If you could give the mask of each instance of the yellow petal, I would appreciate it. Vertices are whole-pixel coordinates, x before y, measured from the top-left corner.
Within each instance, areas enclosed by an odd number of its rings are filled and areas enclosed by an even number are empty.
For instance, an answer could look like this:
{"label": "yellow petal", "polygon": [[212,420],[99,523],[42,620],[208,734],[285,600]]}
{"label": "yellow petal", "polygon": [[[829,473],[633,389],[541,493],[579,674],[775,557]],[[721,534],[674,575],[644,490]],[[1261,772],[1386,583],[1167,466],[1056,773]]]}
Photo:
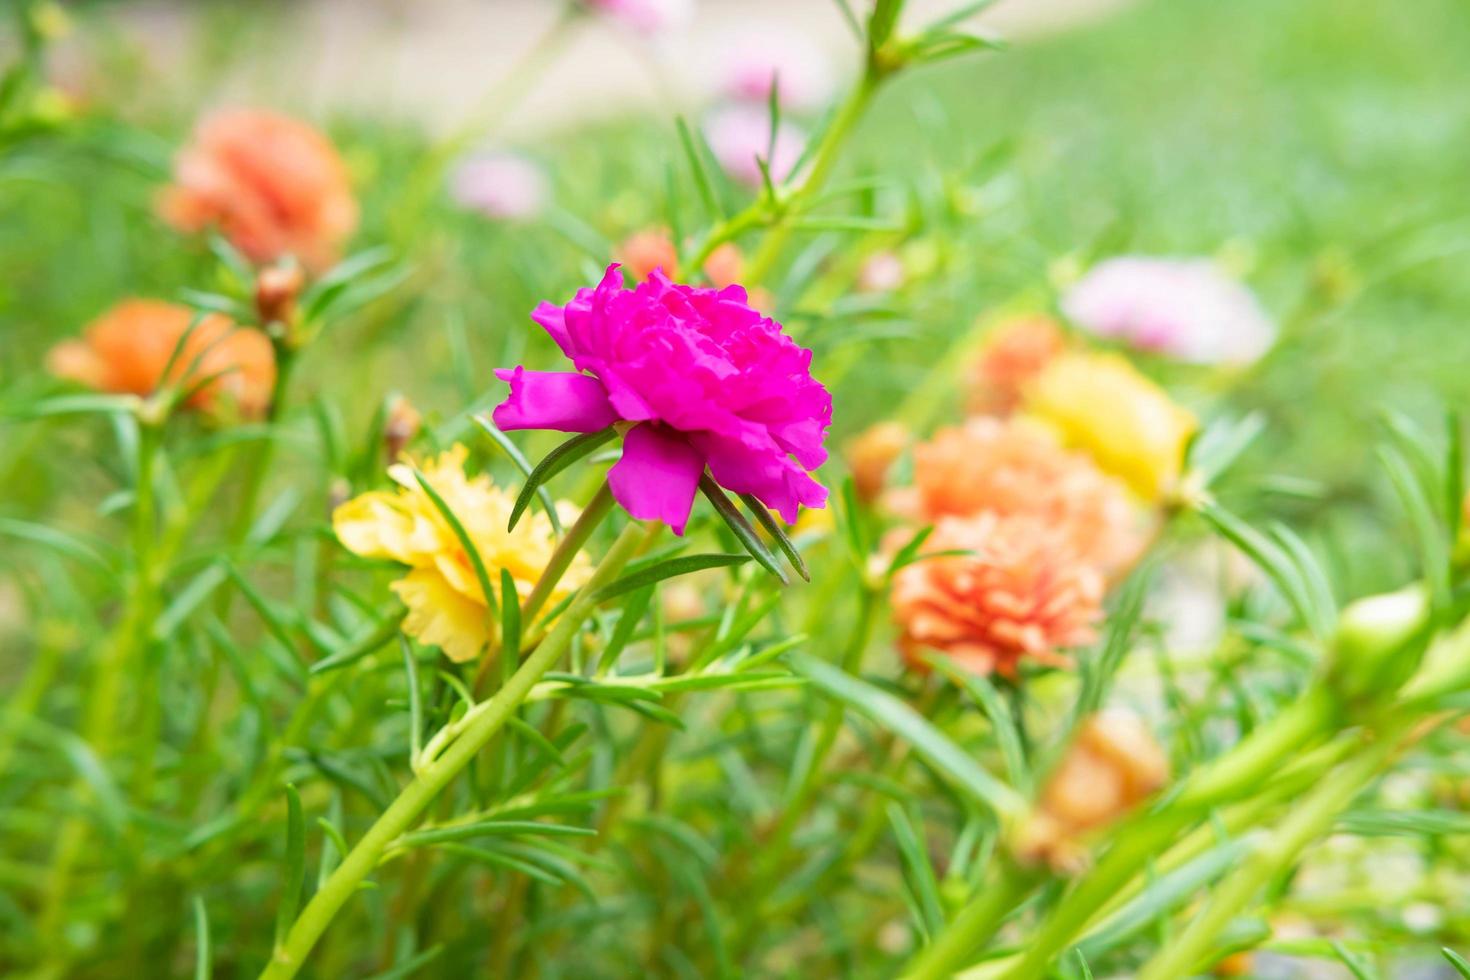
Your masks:
{"label": "yellow petal", "polygon": [[453,662],[465,662],[475,659],[488,641],[485,622],[486,608],[466,598],[449,585],[439,573],[430,569],[416,569],[390,587],[409,609],[403,624],[404,632],[425,644],[440,647]]}

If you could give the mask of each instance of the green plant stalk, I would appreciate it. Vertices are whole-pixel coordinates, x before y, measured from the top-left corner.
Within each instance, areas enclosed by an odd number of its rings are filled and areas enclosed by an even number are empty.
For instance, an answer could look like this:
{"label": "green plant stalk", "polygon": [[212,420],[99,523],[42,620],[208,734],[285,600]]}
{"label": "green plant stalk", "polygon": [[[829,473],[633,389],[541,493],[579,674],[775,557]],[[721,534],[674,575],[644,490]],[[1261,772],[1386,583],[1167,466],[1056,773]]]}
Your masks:
{"label": "green plant stalk", "polygon": [[[1212,807],[1233,801],[1231,795],[1251,792],[1287,758],[1316,744],[1332,726],[1339,709],[1327,689],[1318,684],[1282,713],[1223,756],[1196,772],[1176,796],[1156,811],[1142,814],[1120,825],[1111,847],[1054,909],[1016,966],[1005,974],[1007,980],[1040,976],[1098,914],[1146,865],[1148,858],[1165,851],[1178,834]],[[934,943],[965,953],[979,945],[959,938],[949,940],[949,933],[962,932],[966,922],[973,921],[963,911]],[[984,904],[985,895],[975,901]]]}
{"label": "green plant stalk", "polygon": [[870,65],[833,119],[812,159],[811,168],[799,188],[783,206],[774,225],[746,267],[742,277],[748,285],[765,282],[782,252],[794,228],[785,218],[794,210],[807,203],[819,192],[838,162],[841,149],[865,111],[884,76]]}
{"label": "green plant stalk", "polygon": [[[528,634],[522,648],[529,647],[535,636],[530,629],[537,615],[549,600],[556,586],[595,530],[613,507],[614,502],[609,485],[604,481],[589,503],[559,542],[531,593],[521,607],[521,624]],[[473,691],[478,696],[483,689],[495,660],[494,654],[497,644],[492,644],[482,658],[474,680]]]}
{"label": "green plant stalk", "polygon": [[[272,430],[270,436],[254,449],[246,463],[242,494],[228,532],[227,547],[233,550],[243,542],[253,523],[260,495],[274,457],[276,439],[274,430],[281,415],[289,383],[299,352],[285,343],[273,343],[277,368],[265,419],[267,426]],[[221,595],[216,611],[223,621],[228,612],[235,589],[226,589]]]}
{"label": "green plant stalk", "polygon": [[299,915],[261,976],[261,980],[285,980],[295,975],[325,929],[362,882],[374,871],[390,845],[407,830],[451,780],[491,741],[521,704],[537,681],[563,656],[595,603],[596,591],[616,577],[638,546],[643,530],[637,523],[628,524],[550,634],[491,699],[472,709],[473,719],[435,761],[421,771],[358,842]]}
{"label": "green plant stalk", "polygon": [[1288,871],[1306,847],[1329,832],[1338,815],[1388,765],[1399,750],[1410,721],[1401,720],[1393,723],[1390,730],[1378,732],[1361,753],[1333,773],[1297,806],[1275,832],[1246,860],[1245,864],[1214,890],[1205,908],[1180,935],[1168,942],[1142,969],[1138,980],[1167,980],[1192,974],[1204,962],[1220,932],[1252,901],[1266,883]]}
{"label": "green plant stalk", "polygon": [[[154,579],[155,506],[153,488],[154,463],[162,435],[161,427],[147,422],[140,424],[135,479],[132,536],[134,551],[134,571],[123,616],[97,663],[97,670],[84,715],[83,738],[103,761],[110,755],[125,679],[130,676],[137,653],[146,645],[157,605],[157,591]],[[40,919],[42,933],[57,940],[51,950],[59,957],[66,957],[66,946],[58,937],[66,911],[72,871],[87,842],[87,822],[80,816],[72,816],[62,826],[57,836]],[[79,778],[73,785],[73,792],[84,799],[89,791]]]}
{"label": "green plant stalk", "polygon": [[901,976],[906,980],[942,980],[951,976],[966,964],[970,957],[994,936],[1006,919],[1045,876],[1039,870],[1024,868],[1007,859],[1001,864],[997,876],[982,887],[979,897],[960,912],[934,943],[925,948],[909,965]]}
{"label": "green plant stalk", "polygon": [[[845,710],[840,702],[832,700],[827,706],[810,761],[802,775],[801,781],[792,794],[761,850],[761,858],[756,869],[754,898],[757,904],[768,890],[770,877],[778,872],[784,861],[793,835],[821,785],[824,764],[840,733]],[[865,584],[861,588],[857,621],[840,663],[843,672],[854,673],[858,670],[872,634],[877,598],[876,592]]]}

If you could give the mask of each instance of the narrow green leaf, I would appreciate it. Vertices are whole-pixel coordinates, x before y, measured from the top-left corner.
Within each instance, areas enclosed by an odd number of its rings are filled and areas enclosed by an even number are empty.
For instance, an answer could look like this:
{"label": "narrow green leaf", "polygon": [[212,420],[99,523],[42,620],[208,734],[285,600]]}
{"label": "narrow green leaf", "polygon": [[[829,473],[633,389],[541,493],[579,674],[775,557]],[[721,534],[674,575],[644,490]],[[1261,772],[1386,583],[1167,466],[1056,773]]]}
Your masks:
{"label": "narrow green leaf", "polygon": [[212,976],[212,961],[209,920],[206,906],[202,897],[197,895],[192,900],[196,943],[195,968],[194,975],[196,980],[209,980]]}
{"label": "narrow green leaf", "polygon": [[655,587],[651,585],[638,590],[633,591],[623,605],[616,625],[606,647],[599,652],[591,673],[600,674],[613,668],[632,637],[647,610],[655,592]]}
{"label": "narrow green leaf", "polygon": [[373,975],[367,980],[406,980],[441,956],[445,948],[443,944],[437,944],[385,971]]}
{"label": "narrow green leaf", "polygon": [[1445,503],[1448,526],[1448,539],[1452,547],[1458,542],[1463,522],[1466,492],[1464,470],[1464,451],[1462,422],[1458,412],[1449,412],[1446,418],[1447,447],[1445,466]]}
{"label": "narrow green leaf", "polygon": [[[1278,546],[1234,515],[1215,504],[1211,503],[1200,507],[1199,514],[1222,535],[1239,549],[1270,578],[1302,623],[1313,630],[1323,625],[1315,615],[1307,587],[1291,559]],[[1326,634],[1318,633],[1321,639]]]}
{"label": "narrow green leaf", "polygon": [[461,520],[418,468],[414,466],[413,473],[418,484],[450,527],[470,562],[478,584],[482,590],[490,617],[498,615],[498,599],[482,557]]}
{"label": "narrow green leaf", "polygon": [[676,116],[675,123],[681,145],[701,199],[708,213],[715,219],[724,219],[726,215],[714,191],[713,183],[705,166],[704,159],[698,150],[694,135],[683,116]]}
{"label": "narrow green leaf", "polygon": [[305,826],[299,793],[293,784],[287,784],[285,788],[288,812],[286,849],[283,864],[282,893],[277,912],[275,938],[277,949],[282,945],[296,917],[303,891],[305,868]]}
{"label": "narrow green leaf", "polygon": [[1456,952],[1446,947],[1441,949],[1442,955],[1457,972],[1461,977],[1470,980],[1470,963],[1466,959]]}
{"label": "narrow green leaf", "polygon": [[911,745],[917,754],[971,797],[1002,816],[1022,814],[1026,805],[1023,797],[980,767],[968,753],[897,697],[808,654],[792,653],[786,657],[796,673],[807,678],[826,693],[858,711]]}
{"label": "narrow green leaf", "polygon": [[760,538],[758,534],[724,491],[706,472],[700,477],[699,488],[742,545],[757,562],[785,585],[789,581],[773,554]]}
{"label": "narrow green leaf", "polygon": [[48,525],[0,517],[0,536],[7,536],[41,545],[67,557],[83,562],[97,571],[105,572],[109,571],[109,564],[97,548],[73,534]]}
{"label": "narrow green leaf", "polygon": [[1379,980],[1376,971],[1362,961],[1359,957],[1352,954],[1337,940],[1332,940],[1330,944],[1335,956],[1352,974],[1358,980]]}
{"label": "narrow green leaf", "polygon": [[914,896],[916,907],[920,917],[919,925],[929,940],[942,930],[945,920],[937,880],[925,848],[909,820],[904,808],[894,801],[886,804],[886,812],[895,837],[905,874],[905,879]]}
{"label": "narrow green leaf", "polygon": [[564,768],[568,765],[567,759],[554,742],[549,739],[534,727],[517,716],[512,715],[507,718],[507,727],[519,734],[549,759]]}
{"label": "narrow green leaf", "polygon": [[596,601],[602,601],[637,590],[666,579],[712,568],[737,566],[749,561],[749,556],[729,554],[702,554],[674,558],[640,570],[616,580],[596,592]]}
{"label": "narrow green leaf", "polygon": [[740,499],[753,514],[761,527],[775,542],[793,568],[804,581],[811,582],[810,574],[799,552],[777,520],[759,499],[750,494],[741,494]]}
{"label": "narrow green leaf", "polygon": [[942,674],[979,704],[989,720],[1006,765],[1011,785],[1023,794],[1030,793],[1031,775],[1020,735],[1010,709],[988,678],[964,670],[948,658],[937,654],[931,654],[926,657]]}
{"label": "narrow green leaf", "polygon": [[615,438],[617,434],[616,428],[610,427],[598,432],[577,435],[554,449],[539,462],[528,477],[512,509],[507,528],[512,530],[528,506],[537,489],[578,460]]}
{"label": "narrow green leaf", "polygon": [[[524,477],[529,478],[533,472],[533,468],[529,461],[512,440],[485,415],[475,415],[472,419],[506,454]],[[565,533],[554,502],[547,488],[543,485],[536,488],[536,494],[558,538]]]}
{"label": "narrow green leaf", "polygon": [[597,832],[588,828],[532,821],[498,820],[487,820],[467,824],[436,827],[411,832],[402,836],[400,843],[404,846],[417,847],[485,837],[520,836],[571,836],[582,837],[595,836]]}
{"label": "narrow green leaf", "polygon": [[521,632],[522,628],[520,603],[513,576],[508,569],[502,567],[500,571],[501,579],[501,595],[504,600],[501,604],[501,647],[500,656],[507,670],[519,663],[521,648]]}
{"label": "narrow green leaf", "polygon": [[410,725],[410,762],[417,765],[422,749],[423,715],[421,690],[419,681],[417,660],[407,637],[400,634],[399,638],[401,651],[405,667],[405,679],[409,703]]}
{"label": "narrow green leaf", "polygon": [[1093,980],[1093,974],[1085,956],[1080,948],[1074,948],[1074,952],[1078,965],[1081,980]]}

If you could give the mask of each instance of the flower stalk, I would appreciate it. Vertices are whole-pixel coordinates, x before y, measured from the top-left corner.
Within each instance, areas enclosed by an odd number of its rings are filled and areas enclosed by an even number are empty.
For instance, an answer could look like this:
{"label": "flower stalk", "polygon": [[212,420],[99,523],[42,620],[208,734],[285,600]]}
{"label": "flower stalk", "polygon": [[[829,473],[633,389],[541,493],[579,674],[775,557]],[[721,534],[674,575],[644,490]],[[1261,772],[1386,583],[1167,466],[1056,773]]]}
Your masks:
{"label": "flower stalk", "polygon": [[633,555],[644,532],[638,524],[628,524],[547,637],[490,700],[480,703],[461,719],[460,732],[431,763],[424,767],[348,854],[299,915],[261,975],[261,980],[285,980],[295,975],[320,936],[363,881],[372,874],[392,843],[408,830],[439,793],[497,735],[543,675],[562,658],[595,604],[597,591],[614,579]]}

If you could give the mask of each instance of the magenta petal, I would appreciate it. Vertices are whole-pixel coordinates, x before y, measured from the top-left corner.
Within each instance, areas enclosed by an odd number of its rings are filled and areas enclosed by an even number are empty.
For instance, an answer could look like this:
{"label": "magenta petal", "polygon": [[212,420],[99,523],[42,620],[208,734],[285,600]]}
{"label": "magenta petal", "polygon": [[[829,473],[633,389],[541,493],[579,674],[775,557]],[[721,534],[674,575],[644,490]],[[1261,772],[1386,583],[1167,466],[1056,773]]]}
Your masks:
{"label": "magenta petal", "polygon": [[640,424],[625,434],[622,457],[608,472],[608,482],[614,498],[632,517],[642,520],[659,520],[669,525],[676,535],[683,535],[690,513],[699,478],[704,468],[703,458],[689,443],[671,430]]}
{"label": "magenta petal", "polygon": [[503,430],[542,429],[582,433],[599,431],[619,420],[609,401],[606,390],[598,379],[577,373],[529,371],[522,367],[495,370],[495,376],[511,385],[510,397],[494,409],[493,418],[496,425]]}

